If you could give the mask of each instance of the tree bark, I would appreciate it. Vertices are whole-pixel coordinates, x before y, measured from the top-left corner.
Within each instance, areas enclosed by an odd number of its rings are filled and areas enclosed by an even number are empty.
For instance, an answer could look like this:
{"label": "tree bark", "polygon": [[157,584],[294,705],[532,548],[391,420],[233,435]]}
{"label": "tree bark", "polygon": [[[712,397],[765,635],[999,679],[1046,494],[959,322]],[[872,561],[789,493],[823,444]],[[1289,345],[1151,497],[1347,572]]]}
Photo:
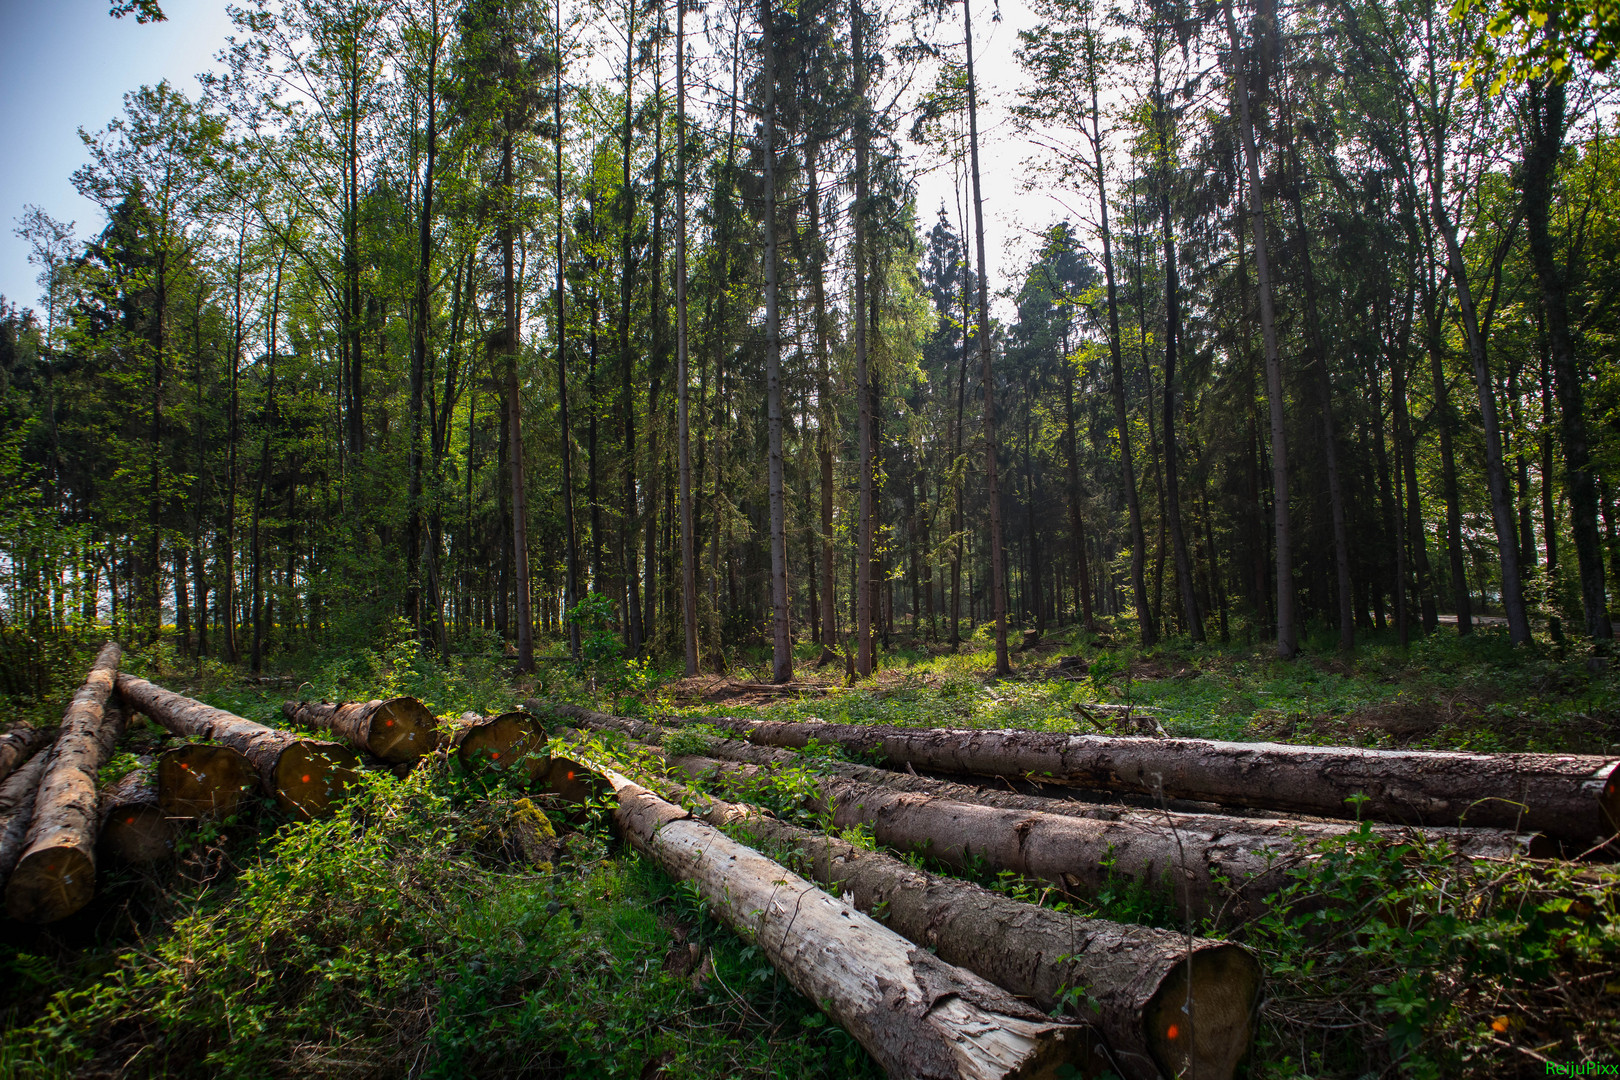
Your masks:
{"label": "tree bark", "polygon": [[0,738],[0,782],[4,780],[27,762],[49,742],[56,733],[52,729],[36,728],[25,722],[19,722],[8,729]]}
{"label": "tree bark", "polygon": [[[703,818],[716,826],[733,826],[794,855],[792,866],[917,945],[1039,1006],[1095,1025],[1106,1040],[1115,1067],[1133,1080],[1158,1080],[1162,1076],[1230,1078],[1252,1039],[1252,1011],[1259,995],[1261,972],[1252,955],[1242,946],[1165,930],[1084,917],[1018,901],[972,883],[923,871],[898,858],[775,819],[746,806],[681,791],[682,801],[700,806]],[[1069,991],[1079,986],[1087,991],[1078,1002]]]}
{"label": "tree bark", "polygon": [[82,908],[94,894],[96,873],[95,846],[98,826],[97,771],[110,758],[125,721],[125,713],[111,699],[123,650],[111,641],[102,647],[87,677],[64,714],[61,728],[35,795],[32,816],[20,856],[6,884],[5,899],[10,918],[36,923],[54,922]]}
{"label": "tree bark", "polygon": [[240,752],[227,746],[197,743],[174,747],[159,755],[155,764],[156,783],[160,808],[169,816],[224,818],[234,813],[257,786],[257,777],[251,762]]}
{"label": "tree bark", "polygon": [[[811,739],[934,772],[988,776],[1031,776],[1041,782],[1320,815],[1450,827],[1465,821],[1472,826],[1535,830],[1557,840],[1586,845],[1620,829],[1620,758],[1581,755],[1398,751],[1185,739],[1062,735],[1021,731],[917,730],[825,723],[783,723],[707,717],[705,723],[740,733],[756,744],[800,747]],[[1344,800],[1360,793],[1370,797],[1359,809]]]}
{"label": "tree bark", "polygon": [[873,671],[873,594],[871,572],[874,555],[874,449],[871,380],[869,369],[866,312],[867,271],[866,238],[869,195],[868,187],[869,125],[867,93],[869,75],[864,50],[864,14],[860,0],[851,0],[851,41],[855,99],[855,196],[852,208],[853,244],[855,376],[858,424],[859,492],[856,564],[851,586],[854,599],[856,644],[853,669],[863,678]]}
{"label": "tree bark", "polygon": [[386,762],[395,764],[415,761],[438,746],[440,739],[434,716],[420,701],[409,696],[359,703],[317,703],[285,701],[282,707],[283,716],[295,724],[330,732]]}
{"label": "tree bark", "polygon": [[969,121],[970,166],[973,196],[978,282],[978,330],[985,408],[984,420],[986,444],[985,453],[986,488],[990,528],[989,560],[991,564],[993,617],[995,622],[996,652],[995,674],[1002,677],[1011,673],[1007,641],[1007,593],[998,472],[998,444],[996,434],[994,382],[988,308],[986,257],[978,143],[977,100],[970,2],[963,0],[963,11]]}
{"label": "tree bark", "polygon": [[160,804],[158,773],[153,765],[143,765],[109,786],[100,795],[100,850],[127,864],[149,864],[165,860],[174,854],[178,822],[165,813]]}
{"label": "tree bark", "polygon": [[36,754],[0,784],[0,888],[3,888],[22,853],[32,822],[37,790],[50,762],[51,754],[47,751]]}
{"label": "tree bark", "polygon": [[687,244],[688,219],[687,202],[686,99],[686,59],[684,25],[685,5],[677,1],[676,35],[677,137],[678,178],[676,184],[677,216],[676,261],[678,454],[684,672],[688,678],[697,675],[699,662],[697,621],[696,554],[692,499],[692,470],[690,450]]}
{"label": "tree bark", "polygon": [[694,882],[718,919],[755,945],[800,993],[815,1002],[856,1039],[890,1075],[923,1078],[998,1078],[1055,1076],[1064,1064],[1084,1069],[1095,1045],[1089,1028],[1055,1022],[977,976],[952,967],[772,861],[616,773],[605,771],[619,801],[614,817],[633,845],[677,880]]}
{"label": "tree bark", "polygon": [[787,581],[787,549],[782,436],[781,331],[778,292],[778,242],[777,238],[775,36],[771,0],[760,0],[759,15],[762,36],[764,112],[765,253],[764,257],[769,509],[773,660],[773,682],[788,683],[794,678]]}
{"label": "tree bark", "polygon": [[336,743],[305,739],[294,733],[261,725],[167,690],[141,679],[120,675],[117,689],[126,705],[149,716],[166,729],[180,736],[214,741],[239,751],[254,765],[263,792],[274,797],[279,807],[299,819],[327,815],[346,787],[354,780],[361,761],[351,750]]}

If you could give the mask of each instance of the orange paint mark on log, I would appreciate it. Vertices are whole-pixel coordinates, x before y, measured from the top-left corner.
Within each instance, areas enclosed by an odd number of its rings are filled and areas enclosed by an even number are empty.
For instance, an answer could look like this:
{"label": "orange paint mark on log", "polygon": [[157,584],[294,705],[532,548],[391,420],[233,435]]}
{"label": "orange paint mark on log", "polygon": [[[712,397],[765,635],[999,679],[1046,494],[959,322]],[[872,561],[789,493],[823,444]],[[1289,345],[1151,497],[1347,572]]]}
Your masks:
{"label": "orange paint mark on log", "polygon": [[1169,1039],[1174,1040],[1179,1037],[1179,1029],[1177,1025],[1173,1023],[1168,1028],[1166,1034]]}
{"label": "orange paint mark on log", "polygon": [[567,779],[571,781],[575,779],[575,774],[571,769],[567,774]]}
{"label": "orange paint mark on log", "polygon": [[394,722],[393,719],[387,719],[385,722],[385,726],[390,727],[394,726]]}
{"label": "orange paint mark on log", "polygon": [[131,817],[126,818],[126,824],[132,825],[135,820],[133,816],[129,816]]}
{"label": "orange paint mark on log", "polygon": [[307,775],[303,775],[302,780],[303,783],[310,783],[311,779],[310,775],[306,774]]}

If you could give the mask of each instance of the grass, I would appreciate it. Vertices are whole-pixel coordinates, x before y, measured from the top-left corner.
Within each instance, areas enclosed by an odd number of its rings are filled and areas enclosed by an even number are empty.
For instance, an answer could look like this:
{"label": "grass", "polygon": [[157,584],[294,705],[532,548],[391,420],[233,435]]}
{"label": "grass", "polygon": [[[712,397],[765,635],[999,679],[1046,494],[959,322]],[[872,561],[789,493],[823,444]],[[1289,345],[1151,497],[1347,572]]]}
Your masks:
{"label": "grass", "polygon": [[[550,871],[528,865],[507,836],[511,794],[432,769],[399,780],[377,775],[330,821],[285,824],[268,811],[191,834],[178,861],[150,874],[111,870],[92,909],[49,933],[0,924],[0,1077],[191,1076],[878,1077],[860,1047],[794,991],[748,945],[710,920],[700,899],[614,840],[601,821],[572,832]],[[983,639],[961,654],[891,651],[874,677],[844,687],[841,670],[814,677],[820,691],[756,706],[699,702],[671,671],[609,659],[577,677],[559,663],[518,684],[489,649],[445,661],[428,656],[399,627],[371,647],[307,653],[276,665],[285,683],[253,683],[225,665],[184,661],[166,646],[131,652],[124,668],[255,720],[278,723],[284,697],[366,698],[408,692],[440,716],[499,711],[535,695],[683,716],[734,714],[928,726],[987,726],[1087,732],[1113,723],[1094,703],[1149,707],[1172,734],[1391,745],[1604,751],[1620,742],[1620,688],[1613,673],[1591,672],[1578,648],[1513,650],[1495,633],[1425,639],[1406,651],[1374,639],[1348,661],[1322,651],[1283,665],[1261,649],[1173,644],[1150,650],[1083,637],[1059,638],[1057,650],[1017,655],[1014,679],[995,680]],[[1244,940],[1266,964],[1269,985],[1249,1078],[1543,1075],[1544,1062],[1612,1061],[1620,1038],[1620,885],[1612,871],[1531,864],[1461,864],[1441,851],[1349,840],[1325,847],[1264,917],[1248,925],[1191,928]],[[1180,927],[1152,883],[1126,881],[1087,898],[986,868],[972,877],[1013,897],[1112,918]],[[737,793],[810,826],[827,825],[801,809],[831,751]],[[0,704],[0,715],[49,723],[60,713],[96,643],[63,652],[51,694]],[[161,731],[135,723],[108,776],[161,744]],[[1042,677],[1061,654],[1082,655],[1088,673],[1075,681]],[[696,727],[685,749],[700,752],[707,734]]]}

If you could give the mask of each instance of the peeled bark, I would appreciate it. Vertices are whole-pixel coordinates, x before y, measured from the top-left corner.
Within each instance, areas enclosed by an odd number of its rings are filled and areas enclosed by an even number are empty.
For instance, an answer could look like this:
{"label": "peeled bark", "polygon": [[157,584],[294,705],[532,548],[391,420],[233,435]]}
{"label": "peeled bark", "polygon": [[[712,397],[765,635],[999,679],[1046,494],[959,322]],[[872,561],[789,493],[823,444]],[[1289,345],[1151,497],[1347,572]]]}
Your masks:
{"label": "peeled bark", "polygon": [[117,689],[127,705],[146,714],[166,729],[183,737],[212,740],[244,754],[256,771],[263,791],[272,796],[283,810],[303,819],[325,815],[354,779],[360,764],[357,754],[340,744],[303,738],[294,733],[261,725],[130,676],[119,676]]}
{"label": "peeled bark", "polygon": [[161,861],[174,855],[178,822],[163,811],[160,803],[158,770],[149,764],[128,774],[105,789],[101,797],[100,819],[102,851],[127,864],[147,864]]}
{"label": "peeled bark", "polygon": [[[1620,758],[1580,755],[1401,751],[1141,737],[1075,736],[1008,730],[902,729],[860,725],[762,722],[709,717],[703,722],[735,731],[757,744],[798,748],[813,739],[861,753],[878,753],[890,762],[943,773],[989,776],[1030,776],[1040,782],[1321,815],[1430,826],[1466,825],[1536,831],[1558,840],[1585,846],[1614,834],[1620,821]],[[1359,808],[1345,800],[1363,794],[1369,797]]]}
{"label": "peeled bark", "polygon": [[1090,1028],[1053,1021],[979,977],[949,965],[775,863],[616,773],[606,772],[618,798],[617,821],[632,844],[673,877],[695,882],[716,917],[757,947],[800,993],[817,1003],[870,1053],[890,1075],[924,1079],[1055,1078],[1066,1065],[1088,1076],[1100,1073],[1107,1063]]}
{"label": "peeled bark", "polygon": [[306,727],[329,731],[386,762],[393,764],[412,762],[436,748],[440,739],[433,714],[417,699],[408,696],[360,703],[284,702],[282,712],[291,721]]}
{"label": "peeled bark", "polygon": [[7,730],[0,738],[0,781],[3,781],[28,761],[49,742],[55,732],[50,729],[36,728],[25,722],[20,722]]}
{"label": "peeled bark", "polygon": [[[1026,794],[819,757],[812,760],[815,768],[853,781],[885,786],[891,789],[1012,810],[1033,811],[1108,821],[1135,821],[1154,826],[1222,833],[1246,833],[1266,839],[1298,839],[1310,842],[1344,838],[1356,834],[1360,826],[1346,822],[1236,815],[1123,805],[1113,794],[1087,793],[1109,802]],[[1374,833],[1391,843],[1446,842],[1455,853],[1472,858],[1547,857],[1556,853],[1556,845],[1543,836],[1496,829],[1470,828],[1423,830],[1402,826],[1374,825]],[[702,753],[708,757],[761,766],[790,766],[812,762],[793,751],[726,739],[711,739]],[[671,729],[636,719],[614,717],[571,706],[553,706],[553,711],[594,729],[616,731],[651,742],[660,741]]]}
{"label": "peeled bark", "polygon": [[234,814],[257,785],[257,776],[252,763],[239,751],[228,746],[197,743],[172,747],[158,757],[155,770],[159,805],[168,816],[221,818]]}
{"label": "peeled bark", "polygon": [[122,648],[111,641],[102,648],[88,676],[64,714],[60,732],[36,794],[31,821],[22,853],[6,885],[6,907],[11,918],[40,924],[58,920],[82,908],[95,893],[95,848],[98,822],[97,772],[110,756],[126,721],[124,711],[110,701]]}
{"label": "peeled bark", "polygon": [[543,753],[546,740],[534,718],[523,712],[508,712],[488,720],[470,712],[464,714],[449,740],[457,759],[466,771],[521,769],[530,783],[547,775],[550,768],[549,760]]}
{"label": "peeled bark", "polygon": [[22,853],[32,820],[36,794],[50,760],[50,754],[46,752],[37,754],[0,784],[0,888],[5,884]]}
{"label": "peeled bark", "polygon": [[794,851],[794,866],[904,937],[1048,1011],[1055,1009],[1097,1026],[1111,1050],[1114,1067],[1133,1080],[1177,1076],[1216,1080],[1230,1078],[1252,1039],[1252,1018],[1261,983],[1260,966],[1243,946],[1154,928],[1085,917],[1017,901],[972,883],[919,870],[900,859],[777,820],[750,808],[702,796],[704,818],[717,826],[735,824],[762,840]]}

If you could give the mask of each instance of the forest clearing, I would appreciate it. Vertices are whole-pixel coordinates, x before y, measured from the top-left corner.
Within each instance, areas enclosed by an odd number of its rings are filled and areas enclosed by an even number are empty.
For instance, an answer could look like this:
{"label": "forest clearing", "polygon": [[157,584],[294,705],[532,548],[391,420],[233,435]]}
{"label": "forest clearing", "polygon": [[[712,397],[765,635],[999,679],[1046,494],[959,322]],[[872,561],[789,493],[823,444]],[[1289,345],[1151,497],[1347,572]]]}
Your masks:
{"label": "forest clearing", "polygon": [[[15,220],[0,276],[37,275],[37,305],[0,304],[0,1077],[917,1078],[921,1080],[1371,1080],[1603,1075],[1620,1069],[1620,668],[1608,599],[1620,586],[1620,166],[1614,144],[1620,23],[1609,0],[1311,0],[884,2],[869,0],[114,0],[90,20],[63,4],[0,6],[2,116],[79,131],[71,153],[0,174]],[[46,83],[96,109],[71,123],[24,94]]]}

